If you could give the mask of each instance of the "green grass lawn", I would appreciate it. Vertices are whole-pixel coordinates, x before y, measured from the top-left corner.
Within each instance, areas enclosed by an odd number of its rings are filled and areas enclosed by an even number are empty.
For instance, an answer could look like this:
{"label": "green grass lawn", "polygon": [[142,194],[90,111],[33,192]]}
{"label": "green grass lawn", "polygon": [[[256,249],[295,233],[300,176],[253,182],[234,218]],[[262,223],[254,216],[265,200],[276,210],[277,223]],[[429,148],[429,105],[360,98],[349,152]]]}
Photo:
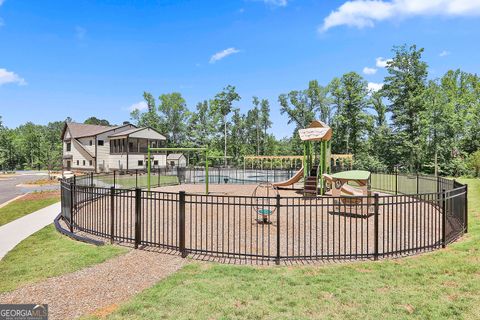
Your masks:
{"label": "green grass lawn", "polygon": [[108,319],[283,319],[287,318],[302,319],[318,318],[325,319],[478,319],[480,314],[480,180],[462,180],[469,184],[469,203],[470,217],[469,234],[446,249],[418,256],[393,260],[310,266],[272,267],[258,267],[194,263],[188,265],[172,276],[141,293],[109,315]]}
{"label": "green grass lawn", "polygon": [[98,247],[73,240],[58,233],[53,225],[49,225],[26,239],[19,244],[0,261],[0,293],[3,292],[13,290],[27,283],[38,282],[47,278],[75,271],[104,261],[108,259],[119,255],[125,253],[128,249],[115,246],[107,245]]}
{"label": "green grass lawn", "polygon": [[59,194],[55,192],[40,192],[36,193],[30,194],[22,198],[12,202],[0,209],[0,226],[1,226],[10,222],[40,209],[47,206],[60,201]]}

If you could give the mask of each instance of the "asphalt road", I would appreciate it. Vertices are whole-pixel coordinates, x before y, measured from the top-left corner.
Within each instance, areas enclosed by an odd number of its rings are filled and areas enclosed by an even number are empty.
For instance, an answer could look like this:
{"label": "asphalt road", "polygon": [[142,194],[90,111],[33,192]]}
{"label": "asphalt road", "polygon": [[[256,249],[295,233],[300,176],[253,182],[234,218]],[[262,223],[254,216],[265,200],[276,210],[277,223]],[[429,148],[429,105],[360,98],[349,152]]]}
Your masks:
{"label": "asphalt road", "polygon": [[17,185],[28,182],[29,181],[41,179],[47,177],[47,172],[29,171],[25,171],[23,172],[19,172],[14,176],[10,176],[0,175],[0,204],[1,204],[18,196],[26,193],[34,191],[49,190],[54,189],[59,187],[46,186],[48,187],[17,187]]}

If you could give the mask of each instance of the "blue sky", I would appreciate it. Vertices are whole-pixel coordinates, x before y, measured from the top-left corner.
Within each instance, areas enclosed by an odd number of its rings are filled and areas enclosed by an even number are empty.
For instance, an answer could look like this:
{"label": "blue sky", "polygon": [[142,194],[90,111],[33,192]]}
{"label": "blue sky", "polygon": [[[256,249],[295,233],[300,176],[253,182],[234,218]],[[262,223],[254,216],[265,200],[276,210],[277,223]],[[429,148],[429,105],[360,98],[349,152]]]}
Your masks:
{"label": "blue sky", "polygon": [[235,85],[243,99],[236,105],[246,111],[251,105],[251,97],[255,95],[270,100],[274,125],[271,131],[278,137],[290,135],[292,128],[288,126],[286,117],[280,115],[277,99],[279,94],[306,87],[309,80],[314,79],[325,85],[335,76],[351,71],[361,73],[375,89],[386,74],[381,62],[390,57],[392,46],[407,43],[425,47],[424,59],[430,64],[430,78],[440,77],[448,69],[460,68],[477,74],[480,66],[480,0],[462,0],[320,1],[301,0],[157,1],[81,1],[0,0],[0,114],[8,127],[14,127],[27,121],[43,124],[69,116],[79,122],[92,115],[117,123],[129,119],[129,109],[141,101],[144,89],[157,97],[161,94],[175,91],[182,92],[192,110],[199,101],[210,98],[228,84]]}

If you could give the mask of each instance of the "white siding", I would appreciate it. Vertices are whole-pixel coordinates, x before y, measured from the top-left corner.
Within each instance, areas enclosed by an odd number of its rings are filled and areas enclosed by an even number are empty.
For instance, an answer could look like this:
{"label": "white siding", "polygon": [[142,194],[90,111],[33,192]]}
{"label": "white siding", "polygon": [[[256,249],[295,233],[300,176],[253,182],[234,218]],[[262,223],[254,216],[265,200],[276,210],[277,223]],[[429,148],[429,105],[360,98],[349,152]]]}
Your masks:
{"label": "white siding", "polygon": [[[127,125],[122,127],[102,133],[97,136],[97,171],[102,172],[108,172],[112,170],[119,170],[122,166],[122,170],[126,170],[126,156],[116,155],[110,155],[110,141],[109,136],[115,133],[122,132],[133,128],[133,125]],[[104,146],[98,146],[99,139],[104,141]]]}
{"label": "white siding", "polygon": [[[136,170],[134,169],[145,170],[146,168],[146,155],[144,154],[129,154],[129,170]],[[140,160],[144,163],[142,165],[138,165],[138,161]]]}
{"label": "white siding", "polygon": [[[136,170],[134,169],[142,170],[146,170],[147,168],[147,155],[145,154],[129,154],[129,170]],[[151,159],[151,166],[153,169],[154,165],[154,161],[158,161],[158,167],[165,167],[166,165],[166,156],[164,155],[153,155],[153,159]],[[139,159],[143,161],[143,165],[139,165],[138,163]]]}
{"label": "white siding", "polygon": [[[73,157],[72,158],[72,169],[77,170],[94,170],[94,158],[81,147],[79,142],[75,139],[72,139],[72,151],[71,153]],[[90,165],[90,161],[92,161],[92,165]],[[85,165],[83,164],[84,162],[85,160]]]}
{"label": "white siding", "polygon": [[140,130],[131,134],[130,135],[131,138],[141,138],[153,140],[166,140],[166,138],[164,136],[149,128],[144,128],[146,129]]}
{"label": "white siding", "polygon": [[116,170],[127,170],[127,158],[126,154],[114,154],[109,156],[108,163],[109,168],[108,169],[109,171]]}
{"label": "white siding", "polygon": [[167,156],[163,154],[154,154],[151,166],[154,167],[154,162],[154,161],[158,161],[158,165],[155,166],[156,167],[165,167],[167,164]]}
{"label": "white siding", "polygon": [[[79,141],[82,145],[90,154],[94,156],[95,154],[95,137],[93,136],[91,137],[78,138],[77,141]],[[91,145],[90,146],[90,141],[93,144]]]}

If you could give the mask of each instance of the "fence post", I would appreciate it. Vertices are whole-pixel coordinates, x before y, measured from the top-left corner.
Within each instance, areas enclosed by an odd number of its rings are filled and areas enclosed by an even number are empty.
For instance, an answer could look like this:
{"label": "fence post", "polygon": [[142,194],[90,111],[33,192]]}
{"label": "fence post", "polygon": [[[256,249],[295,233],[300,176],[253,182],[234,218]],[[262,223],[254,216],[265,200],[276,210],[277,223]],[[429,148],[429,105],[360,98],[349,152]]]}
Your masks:
{"label": "fence post", "polygon": [[135,169],[135,188],[138,188],[138,169]]}
{"label": "fence post", "polygon": [[112,245],[114,241],[114,215],[115,195],[115,188],[112,186],[110,189],[110,241]]}
{"label": "fence post", "polygon": [[468,233],[468,186],[469,185],[465,184],[465,189],[464,204],[464,208],[465,214],[464,212],[465,218],[464,217],[465,228],[464,226],[465,233]]}
{"label": "fence post", "polygon": [[395,195],[399,194],[398,193],[398,170],[396,170],[395,173]]}
{"label": "fence post", "polygon": [[73,219],[74,213],[74,190],[75,184],[71,182],[70,185],[70,223],[70,232],[73,233],[73,229],[74,217]]}
{"label": "fence post", "polygon": [[419,174],[417,170],[416,175],[416,194],[419,194]]}
{"label": "fence post", "polygon": [[115,189],[116,185],[116,170],[113,170],[113,186]]}
{"label": "fence post", "polygon": [[442,248],[445,248],[446,246],[446,225],[447,221],[446,216],[446,193],[445,189],[442,189],[442,195],[441,193],[442,199],[441,197],[442,209]]}
{"label": "fence post", "polygon": [[374,260],[378,260],[379,252],[379,194],[375,192],[374,197]]}
{"label": "fence post", "polygon": [[277,194],[276,201],[277,222],[277,226],[276,241],[277,242],[276,249],[276,258],[275,262],[277,266],[278,265],[280,264],[280,256],[281,252],[280,243],[280,225],[281,221],[280,216],[280,196],[281,195]]}
{"label": "fence post", "polygon": [[179,249],[181,253],[182,258],[186,258],[187,254],[185,247],[185,191],[180,191],[179,194],[179,231],[178,229],[179,235]]}
{"label": "fence post", "polygon": [[141,239],[141,189],[137,188],[135,190],[135,240],[134,245],[135,249],[137,249],[140,243]]}
{"label": "fence post", "polygon": [[94,174],[92,171],[90,174],[90,186],[93,187],[94,185],[93,180]]}

